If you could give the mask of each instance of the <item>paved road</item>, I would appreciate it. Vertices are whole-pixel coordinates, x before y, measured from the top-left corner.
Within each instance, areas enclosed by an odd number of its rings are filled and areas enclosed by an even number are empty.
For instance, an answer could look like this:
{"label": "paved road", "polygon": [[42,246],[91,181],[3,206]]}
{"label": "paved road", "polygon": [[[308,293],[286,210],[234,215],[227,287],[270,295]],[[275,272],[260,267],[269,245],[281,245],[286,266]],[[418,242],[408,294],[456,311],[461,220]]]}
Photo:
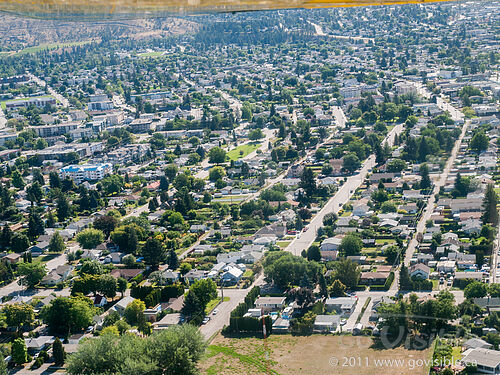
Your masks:
{"label": "paved road", "polygon": [[6,128],[7,122],[7,120],[3,111],[1,107],[0,108],[0,130]]}
{"label": "paved road", "polygon": [[[0,297],[9,296],[23,295],[28,296],[46,296],[54,292],[59,295],[69,295],[69,290],[63,290],[57,291],[53,289],[38,289],[25,291],[23,287],[19,285],[17,279],[12,282],[0,288]],[[47,273],[57,268],[58,266],[66,264],[66,254],[62,254],[46,262]]]}
{"label": "paved road", "polygon": [[[391,290],[387,291],[362,291],[357,293],[358,302],[353,313],[351,314],[342,330],[344,331],[351,331],[355,324],[368,297],[372,297],[360,320],[364,327],[368,325],[374,325],[374,322],[370,322],[369,319],[373,305],[374,300],[378,299],[384,296],[392,297],[396,295],[396,290]],[[456,305],[462,303],[465,299],[463,291],[459,290],[449,290],[454,296]],[[412,292],[420,298],[427,296],[436,296],[440,291],[434,291],[430,292]]]}
{"label": "paved road", "polygon": [[332,111],[336,121],[340,128],[342,129],[346,127],[347,119],[344,112],[341,107],[336,106],[334,107],[333,107]]}
{"label": "paved road", "polygon": [[64,97],[62,95],[58,93],[52,88],[43,80],[37,77],[30,73],[27,73],[31,80],[32,80],[40,86],[43,87],[47,87],[48,92],[61,103],[63,107],[69,107],[69,101]]}
{"label": "paved road", "polygon": [[[229,301],[222,302],[216,307],[219,312],[215,315],[210,315],[210,321],[204,325],[200,326],[200,331],[206,339],[210,338],[224,327],[224,325],[228,325],[231,311],[242,301],[251,289],[251,287],[247,289],[224,289],[224,297],[229,297]],[[221,296],[221,292],[219,288],[218,295]]]}
{"label": "paved road", "polygon": [[493,250],[493,253],[491,262],[490,266],[491,268],[490,283],[496,283],[498,282],[499,274],[499,270],[498,265],[499,259],[498,252],[500,252],[500,224],[498,227],[498,231],[496,241],[496,245]]}
{"label": "paved road", "polygon": [[[332,212],[337,213],[346,202],[348,202],[355,191],[363,182],[371,169],[376,165],[375,160],[375,156],[371,155],[364,163],[359,173],[349,177],[346,182],[342,185],[336,193],[323,207],[307,226],[307,230],[298,236],[289,244],[285,250],[291,252],[295,255],[300,255],[302,251],[308,248],[315,240],[318,229],[323,226],[323,219],[325,215]],[[403,129],[403,125],[399,124],[390,131],[386,137],[385,141],[387,141],[389,145],[392,145],[395,134],[399,134]]]}

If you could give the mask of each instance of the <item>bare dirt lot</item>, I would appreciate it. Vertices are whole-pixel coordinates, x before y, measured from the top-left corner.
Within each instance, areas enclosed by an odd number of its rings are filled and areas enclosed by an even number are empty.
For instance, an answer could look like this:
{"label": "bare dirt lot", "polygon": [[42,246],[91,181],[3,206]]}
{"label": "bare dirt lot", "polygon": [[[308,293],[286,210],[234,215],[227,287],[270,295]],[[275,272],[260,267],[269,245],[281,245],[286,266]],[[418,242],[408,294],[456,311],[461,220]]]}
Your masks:
{"label": "bare dirt lot", "polygon": [[410,375],[421,375],[428,374],[429,366],[425,363],[431,359],[431,349],[420,351],[398,348],[387,350],[380,350],[372,348],[373,340],[369,337],[318,335],[302,337],[286,335],[273,335],[265,340],[254,338],[225,338],[219,335],[212,342],[208,349],[205,357],[200,364],[201,373],[209,375],[222,374],[267,374],[276,375],[280,374],[321,375],[327,374],[344,375],[375,375],[379,374]]}

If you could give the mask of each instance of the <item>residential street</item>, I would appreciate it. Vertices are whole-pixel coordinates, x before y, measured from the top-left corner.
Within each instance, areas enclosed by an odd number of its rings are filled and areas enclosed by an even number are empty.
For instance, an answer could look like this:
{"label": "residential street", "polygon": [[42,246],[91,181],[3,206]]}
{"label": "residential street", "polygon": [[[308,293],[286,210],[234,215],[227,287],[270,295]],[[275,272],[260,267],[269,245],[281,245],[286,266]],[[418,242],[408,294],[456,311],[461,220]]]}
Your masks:
{"label": "residential street", "polygon": [[[364,163],[360,171],[348,178],[335,194],[324,206],[311,221],[306,231],[300,234],[289,244],[285,250],[291,252],[295,255],[300,255],[302,251],[308,248],[314,241],[316,237],[317,230],[323,226],[323,219],[326,214],[333,212],[337,213],[345,203],[347,203],[356,190],[363,182],[367,175],[375,165],[375,156],[371,155]],[[403,125],[399,124],[392,129],[387,135],[385,140],[391,145],[394,139],[394,135],[400,133],[403,129]]]}

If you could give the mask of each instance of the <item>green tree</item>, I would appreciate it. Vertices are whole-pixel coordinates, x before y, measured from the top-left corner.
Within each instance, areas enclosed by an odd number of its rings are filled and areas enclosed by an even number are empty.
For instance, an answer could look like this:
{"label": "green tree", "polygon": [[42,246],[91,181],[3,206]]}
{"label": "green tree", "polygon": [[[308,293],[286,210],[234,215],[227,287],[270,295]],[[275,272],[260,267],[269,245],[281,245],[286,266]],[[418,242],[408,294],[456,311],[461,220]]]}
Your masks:
{"label": "green tree", "polygon": [[209,171],[209,180],[212,181],[216,181],[223,178],[225,175],[225,171],[223,167],[219,166],[214,166],[216,167],[212,167]]}
{"label": "green tree", "polygon": [[137,226],[133,225],[126,225],[116,228],[111,234],[111,239],[115,244],[119,246],[120,250],[129,253],[136,253],[138,245],[138,233],[137,235],[138,230]]}
{"label": "green tree", "polygon": [[493,226],[497,226],[499,221],[499,216],[497,208],[498,202],[498,196],[494,188],[494,184],[488,184],[483,201],[483,213],[482,218],[483,224],[492,224]]}
{"label": "green tree", "polygon": [[258,128],[251,131],[250,131],[248,136],[250,141],[256,141],[265,137],[265,136],[260,128]]}
{"label": "green tree", "polygon": [[66,355],[64,348],[62,344],[62,343],[58,337],[56,337],[52,346],[53,352],[54,361],[56,366],[62,366],[64,363]]}
{"label": "green tree", "polygon": [[104,268],[102,264],[96,260],[84,259],[86,260],[83,260],[82,264],[79,270],[79,274],[82,275],[100,275],[104,273]]}
{"label": "green tree", "polygon": [[474,298],[478,298],[485,297],[487,294],[488,290],[486,284],[483,283],[478,281],[474,281],[467,285],[464,290],[464,294],[465,298],[469,299]]}
{"label": "green tree", "polygon": [[67,198],[62,194],[61,194],[57,200],[56,204],[57,206],[57,216],[59,221],[62,222],[64,221],[71,216],[71,207],[69,202]]}
{"label": "green tree", "polygon": [[98,186],[100,186],[104,192],[108,195],[111,195],[120,193],[123,189],[125,185],[123,177],[118,175],[109,175],[104,178],[100,181]]}
{"label": "green tree", "polygon": [[153,269],[157,269],[160,263],[164,261],[166,257],[166,251],[162,243],[158,239],[154,238],[148,238],[148,239],[142,249],[142,254],[144,258],[146,264],[151,266]]}
{"label": "green tree", "polygon": [[27,362],[28,361],[28,357],[27,348],[25,342],[23,338],[18,338],[13,341],[11,351],[12,359],[17,365],[21,365]]}
{"label": "green tree", "polygon": [[136,299],[135,300],[128,304],[124,312],[124,317],[128,324],[133,325],[131,326],[136,325],[142,321],[140,320],[144,317],[143,312],[146,308],[146,306],[144,302],[140,300]]}
{"label": "green tree", "polygon": [[28,200],[35,203],[40,203],[40,202],[43,198],[43,194],[40,183],[37,180],[30,185],[26,188],[27,196]]}
{"label": "green tree", "polygon": [[170,249],[168,253],[168,265],[169,269],[174,270],[176,270],[179,266],[179,260],[177,254],[174,249]]}
{"label": "green tree", "polygon": [[7,326],[11,327],[15,327],[18,329],[25,325],[29,326],[33,323],[35,319],[34,310],[31,305],[19,303],[9,305],[5,305],[2,310],[2,312],[4,315]]}
{"label": "green tree", "polygon": [[209,150],[209,162],[213,164],[220,164],[225,162],[226,156],[226,151],[219,147],[215,147]]}
{"label": "green tree", "polygon": [[12,250],[17,253],[21,253],[26,251],[29,248],[30,244],[28,237],[25,234],[17,232],[12,236],[11,244]]}
{"label": "green tree", "polygon": [[349,153],[342,158],[343,162],[343,168],[350,173],[354,173],[357,169],[361,167],[361,163],[357,155],[353,153]]}
{"label": "green tree", "polygon": [[215,283],[210,279],[203,279],[197,281],[193,284],[191,286],[186,297],[183,305],[182,312],[188,316],[195,319],[195,322],[201,322],[201,320],[204,316],[205,309],[208,303],[213,299],[217,297],[217,288]]}
{"label": "green tree", "polygon": [[93,225],[94,228],[103,232],[106,238],[108,238],[111,232],[117,227],[118,223],[118,219],[113,216],[108,215],[104,215],[99,217],[94,220]]}
{"label": "green tree", "polygon": [[62,237],[59,233],[60,232],[56,231],[51,238],[49,243],[49,247],[48,247],[50,252],[61,253],[65,252],[66,247],[64,241]]}
{"label": "green tree", "polygon": [[88,228],[78,233],[76,238],[77,242],[81,245],[82,248],[87,249],[93,249],[104,241],[104,233],[98,229],[92,228]]}
{"label": "green tree", "polygon": [[28,225],[28,237],[33,240],[37,238],[40,235],[44,234],[45,230],[45,227],[40,215],[35,209],[31,209],[29,214]]}
{"label": "green tree", "polygon": [[87,340],[80,345],[77,352],[68,357],[67,364],[67,371],[70,375],[91,374],[159,374],[182,375],[195,375],[199,373],[197,364],[204,352],[206,345],[203,338],[196,327],[189,325],[181,325],[169,328],[149,337],[141,338],[134,335],[124,335],[118,336],[111,334],[105,334],[95,339]]}
{"label": "green tree", "polygon": [[103,294],[105,297],[109,298],[113,298],[116,296],[117,288],[117,279],[112,276],[108,274],[100,276],[99,283],[99,292]]}
{"label": "green tree", "polygon": [[67,334],[80,331],[92,324],[92,320],[95,313],[95,309],[92,302],[88,297],[58,297],[53,300],[46,306],[42,308],[41,313],[42,318],[52,332],[60,334]]}
{"label": "green tree", "polygon": [[496,298],[500,297],[500,284],[496,283],[492,284],[491,283],[488,287],[488,293],[491,297]]}
{"label": "green tree", "polygon": [[427,164],[422,164],[420,167],[420,172],[421,178],[420,185],[420,189],[424,190],[429,189],[432,185],[429,174],[429,170]]}
{"label": "green tree", "polygon": [[16,171],[13,171],[11,177],[13,186],[19,189],[23,189],[25,185],[25,183],[19,171],[18,170],[14,170]]}
{"label": "green tree", "polygon": [[349,233],[342,239],[340,247],[340,251],[347,256],[356,255],[357,255],[361,252],[363,245],[361,238],[357,235],[352,233]]}
{"label": "green tree", "polygon": [[387,164],[387,168],[388,172],[394,172],[398,173],[406,169],[407,165],[405,161],[400,159],[393,159]]}
{"label": "green tree", "polygon": [[339,281],[348,288],[352,289],[357,286],[359,279],[361,273],[357,264],[350,260],[346,258],[336,262],[334,268],[334,279]]}
{"label": "green tree", "polygon": [[321,255],[319,246],[315,245],[312,245],[308,248],[307,253],[307,259],[311,261],[311,260],[318,261],[318,263],[321,259]]}
{"label": "green tree", "polygon": [[123,298],[123,295],[127,288],[127,286],[128,284],[126,279],[122,277],[119,277],[117,280],[117,291],[121,293],[121,297]]}
{"label": "green tree", "polygon": [[489,140],[488,136],[483,132],[485,131],[479,131],[474,134],[474,135],[471,140],[469,146],[471,150],[477,153],[481,153],[483,151],[487,150],[487,149],[489,145]]}
{"label": "green tree", "polygon": [[54,171],[49,173],[49,182],[51,189],[61,189],[62,185],[61,180],[57,172]]}
{"label": "green tree", "polygon": [[339,279],[335,279],[329,289],[329,293],[331,297],[343,297],[345,294],[346,287]]}
{"label": "green tree", "polygon": [[32,288],[41,282],[42,279],[46,276],[47,272],[45,264],[39,262],[27,263],[23,262],[18,264],[17,269],[18,274],[22,277],[20,281],[21,283],[29,288]]}
{"label": "green tree", "polygon": [[311,168],[305,167],[302,173],[300,181],[299,186],[304,189],[304,190],[306,194],[310,199],[316,192],[317,187],[315,181],[314,174]]}

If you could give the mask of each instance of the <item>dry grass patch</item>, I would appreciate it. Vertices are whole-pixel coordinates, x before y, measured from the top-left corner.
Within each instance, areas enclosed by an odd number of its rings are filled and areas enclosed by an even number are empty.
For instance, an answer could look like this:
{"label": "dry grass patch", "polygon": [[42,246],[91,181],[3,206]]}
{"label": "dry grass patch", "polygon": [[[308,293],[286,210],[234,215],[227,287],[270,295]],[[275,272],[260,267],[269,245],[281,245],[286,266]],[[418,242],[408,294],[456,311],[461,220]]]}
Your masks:
{"label": "dry grass patch", "polygon": [[422,351],[408,350],[401,348],[386,350],[379,350],[372,348],[373,340],[369,337],[364,337],[321,335],[315,335],[303,337],[287,335],[273,335],[266,340],[254,338],[225,338],[219,334],[212,342],[208,349],[205,357],[200,364],[201,373],[209,375],[230,375],[234,374],[243,375],[265,374],[272,375],[282,374],[305,375],[322,375],[326,374],[347,375],[375,375],[379,374],[418,375],[428,374],[429,367],[425,365],[425,360],[432,358],[430,349]]}

